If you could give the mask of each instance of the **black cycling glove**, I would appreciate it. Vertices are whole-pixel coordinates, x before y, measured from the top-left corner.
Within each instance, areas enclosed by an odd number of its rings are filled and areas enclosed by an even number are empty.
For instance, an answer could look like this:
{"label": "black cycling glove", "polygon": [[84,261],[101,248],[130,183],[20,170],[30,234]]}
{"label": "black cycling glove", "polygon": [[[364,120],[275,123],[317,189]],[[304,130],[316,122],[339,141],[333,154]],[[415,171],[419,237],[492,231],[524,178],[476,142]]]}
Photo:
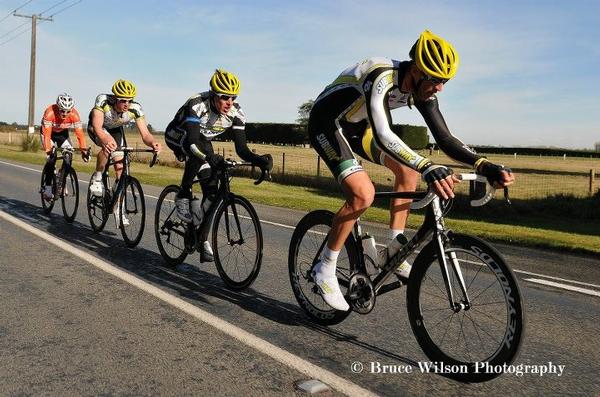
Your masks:
{"label": "black cycling glove", "polygon": [[449,176],[453,174],[453,170],[445,166],[431,163],[425,167],[422,171],[422,179],[428,183],[428,184],[432,184],[436,181],[441,181],[445,179]]}
{"label": "black cycling glove", "polygon": [[484,161],[478,168],[477,173],[486,177],[488,181],[492,186],[495,183],[500,183],[504,180],[501,174],[503,170],[511,173],[511,169],[507,168],[502,165],[497,165],[492,163],[488,161]]}
{"label": "black cycling glove", "polygon": [[210,168],[216,169],[222,167],[224,164],[224,157],[218,154],[207,154],[205,158],[206,162],[212,167]]}
{"label": "black cycling glove", "polygon": [[257,166],[261,168],[261,170],[271,171],[273,167],[273,159],[271,155],[272,154],[267,154],[259,156],[260,161],[257,161]]}

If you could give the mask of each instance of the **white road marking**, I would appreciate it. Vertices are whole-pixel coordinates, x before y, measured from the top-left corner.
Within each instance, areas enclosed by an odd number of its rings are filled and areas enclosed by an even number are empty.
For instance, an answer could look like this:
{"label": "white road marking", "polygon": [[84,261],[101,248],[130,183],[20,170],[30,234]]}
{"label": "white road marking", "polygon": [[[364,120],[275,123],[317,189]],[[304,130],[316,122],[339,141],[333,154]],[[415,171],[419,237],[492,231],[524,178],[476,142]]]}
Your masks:
{"label": "white road marking", "polygon": [[0,217],[9,222],[86,261],[94,266],[167,303],[179,309],[197,319],[215,328],[281,363],[310,377],[321,381],[342,393],[352,396],[376,396],[375,394],[323,368],[317,366],[264,340],[193,305],[160,289],[155,286],[128,273],[70,244],[32,226],[0,210]]}
{"label": "white road marking", "polygon": [[584,294],[600,297],[600,292],[582,288],[569,285],[540,279],[530,278],[526,278],[525,281],[531,282],[554,287],[577,292]]}
{"label": "white road marking", "polygon": [[[572,280],[541,274],[526,271],[517,269],[512,269],[516,273],[520,273],[533,276],[547,278],[547,279],[561,281],[573,284],[588,286],[598,288],[600,289],[600,285],[598,285]],[[262,220],[259,221],[263,224],[267,224],[292,230],[295,230],[295,226],[292,226],[274,222]],[[0,161],[1,164],[3,164],[32,171],[36,172],[41,173],[41,170],[31,168],[2,161]],[[159,198],[155,196],[149,195],[145,193],[144,196],[155,199]],[[471,262],[473,261],[465,261],[473,264],[482,265],[480,262]],[[384,244],[377,243],[376,245],[380,247],[384,247]],[[80,182],[89,183],[89,181],[84,181],[80,180]],[[554,283],[558,285],[564,285],[559,283]],[[421,252],[418,249],[415,253]],[[321,233],[319,232],[312,232],[315,233]]]}

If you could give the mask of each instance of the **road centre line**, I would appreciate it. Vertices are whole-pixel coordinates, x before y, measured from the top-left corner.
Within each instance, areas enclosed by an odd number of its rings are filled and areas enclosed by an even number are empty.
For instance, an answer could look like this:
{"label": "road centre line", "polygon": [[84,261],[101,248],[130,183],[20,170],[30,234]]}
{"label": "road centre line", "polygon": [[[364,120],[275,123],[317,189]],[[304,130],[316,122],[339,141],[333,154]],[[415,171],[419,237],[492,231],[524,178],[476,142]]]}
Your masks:
{"label": "road centre line", "polygon": [[[560,281],[565,282],[572,284],[587,286],[596,288],[600,289],[600,285],[593,284],[572,280],[541,274],[526,271],[517,269],[512,269],[516,273],[521,273],[527,275],[546,278],[552,280]],[[284,228],[292,230],[295,230],[295,226],[292,226],[274,222],[264,220],[260,220],[261,223]],[[30,168],[23,166],[5,162],[0,160],[0,163],[36,172],[41,173],[41,170]],[[158,200],[158,197],[154,196],[144,193],[145,196]],[[80,182],[87,183],[89,184],[89,181],[80,180]],[[384,247],[384,245],[377,243],[377,246]],[[475,264],[481,264],[476,262],[466,261]],[[563,285],[558,283],[554,283],[558,285]],[[416,253],[420,252],[417,249]]]}
{"label": "road centre line", "polygon": [[526,278],[523,280],[530,282],[563,289],[578,292],[584,294],[600,297],[600,292],[582,288],[555,282],[540,279],[530,278]]}
{"label": "road centre line", "polygon": [[335,389],[350,396],[376,396],[373,393],[325,369],[315,365],[264,340],[252,334],[169,293],[82,250],[62,240],[36,228],[5,212],[0,209],[0,218],[1,218],[74,255],[103,271],[167,303],[201,321],[213,327],[227,335],[287,366],[304,374],[314,379],[318,379]]}

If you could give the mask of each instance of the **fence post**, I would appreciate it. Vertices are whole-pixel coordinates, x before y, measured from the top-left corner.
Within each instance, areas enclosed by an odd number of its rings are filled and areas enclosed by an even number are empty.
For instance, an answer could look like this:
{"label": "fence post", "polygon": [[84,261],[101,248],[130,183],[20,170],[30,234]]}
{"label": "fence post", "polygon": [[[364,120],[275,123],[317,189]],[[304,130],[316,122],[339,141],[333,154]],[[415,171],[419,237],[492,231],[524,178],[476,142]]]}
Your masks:
{"label": "fence post", "polygon": [[283,152],[282,155],[282,178],[286,177],[285,176],[285,152]]}
{"label": "fence post", "polygon": [[321,177],[320,176],[320,157],[321,156],[317,155],[317,178]]}
{"label": "fence post", "polygon": [[589,174],[589,192],[591,197],[595,192],[595,185],[594,181],[595,175],[595,169],[591,168]]}

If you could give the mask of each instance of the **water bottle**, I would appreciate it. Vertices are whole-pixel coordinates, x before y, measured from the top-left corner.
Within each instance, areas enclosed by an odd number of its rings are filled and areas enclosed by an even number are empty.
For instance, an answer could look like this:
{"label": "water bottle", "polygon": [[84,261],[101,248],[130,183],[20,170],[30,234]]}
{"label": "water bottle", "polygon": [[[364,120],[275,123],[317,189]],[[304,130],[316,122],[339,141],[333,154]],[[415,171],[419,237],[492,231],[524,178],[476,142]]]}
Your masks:
{"label": "water bottle", "polygon": [[203,215],[202,204],[201,200],[195,197],[190,201],[190,208],[192,215],[193,222],[194,226],[200,226],[202,222]]}
{"label": "water bottle", "polygon": [[367,233],[361,237],[365,264],[366,270],[368,275],[374,275],[378,273],[377,259],[377,252],[376,245],[374,237]]}
{"label": "water bottle", "polygon": [[408,241],[404,234],[400,233],[393,239],[389,242],[386,248],[385,248],[379,253],[377,262],[380,267],[384,267],[389,259],[398,253],[403,246],[408,243]]}

